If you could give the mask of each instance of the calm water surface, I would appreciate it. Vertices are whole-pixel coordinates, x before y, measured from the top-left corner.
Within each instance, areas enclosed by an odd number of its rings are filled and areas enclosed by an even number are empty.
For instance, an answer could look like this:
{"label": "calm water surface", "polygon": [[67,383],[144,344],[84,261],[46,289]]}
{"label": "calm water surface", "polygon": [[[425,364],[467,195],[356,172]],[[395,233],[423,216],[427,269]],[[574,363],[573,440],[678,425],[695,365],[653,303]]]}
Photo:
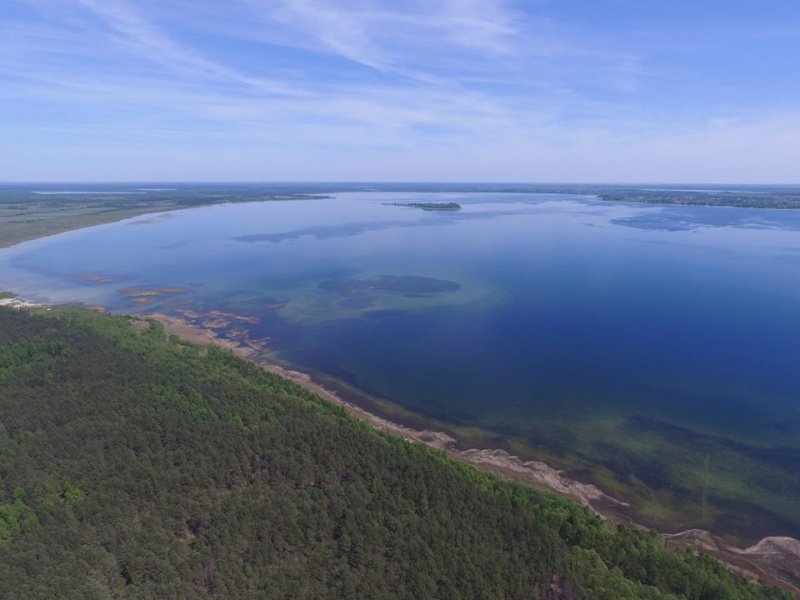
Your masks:
{"label": "calm water surface", "polygon": [[[364,193],[339,194],[335,199],[226,205],[138,218],[25,243],[0,252],[0,286],[43,301],[100,304],[117,311],[222,311],[259,318],[257,323],[238,321],[229,326],[246,329],[251,338],[269,338],[269,347],[284,360],[329,374],[422,414],[460,425],[476,425],[502,432],[521,422],[590,423],[637,418],[763,447],[800,448],[800,213],[794,211],[610,204],[577,195]],[[460,202],[460,212],[431,212],[384,202]],[[143,291],[160,290],[161,296],[143,296]]]}

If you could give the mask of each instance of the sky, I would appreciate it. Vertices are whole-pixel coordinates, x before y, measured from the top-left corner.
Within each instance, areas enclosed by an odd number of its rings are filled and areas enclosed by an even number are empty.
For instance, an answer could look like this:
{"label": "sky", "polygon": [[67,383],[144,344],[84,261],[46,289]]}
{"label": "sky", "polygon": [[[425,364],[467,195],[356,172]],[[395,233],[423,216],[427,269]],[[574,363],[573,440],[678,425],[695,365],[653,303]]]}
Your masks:
{"label": "sky", "polygon": [[257,0],[0,0],[0,181],[344,181],[770,183],[800,183],[800,2],[793,0]]}

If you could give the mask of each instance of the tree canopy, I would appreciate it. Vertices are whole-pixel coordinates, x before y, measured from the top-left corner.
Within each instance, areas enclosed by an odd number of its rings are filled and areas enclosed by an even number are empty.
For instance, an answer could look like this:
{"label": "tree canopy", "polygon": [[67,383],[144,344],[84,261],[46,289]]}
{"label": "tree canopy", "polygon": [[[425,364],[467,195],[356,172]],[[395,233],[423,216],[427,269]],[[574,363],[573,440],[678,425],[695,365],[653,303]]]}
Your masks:
{"label": "tree canopy", "polygon": [[166,335],[158,322],[132,324],[133,319],[72,309],[43,314],[0,308],[0,597],[9,599],[320,598],[648,598],[733,599],[789,598],[783,591],[753,585],[712,559],[666,548],[658,537],[600,520],[577,503],[478,471],[428,447],[380,432],[299,386],[215,346],[201,348]]}

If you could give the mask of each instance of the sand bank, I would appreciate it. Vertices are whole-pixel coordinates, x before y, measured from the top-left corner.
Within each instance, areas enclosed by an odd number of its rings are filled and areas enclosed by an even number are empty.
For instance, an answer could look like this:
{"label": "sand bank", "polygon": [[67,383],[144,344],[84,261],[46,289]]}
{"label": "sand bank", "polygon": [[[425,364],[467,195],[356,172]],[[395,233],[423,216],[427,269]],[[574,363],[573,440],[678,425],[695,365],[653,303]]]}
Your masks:
{"label": "sand bank", "polygon": [[11,298],[0,298],[0,306],[6,306],[14,308],[24,308],[39,307],[43,306],[42,304],[35,302],[23,299],[16,297]]}

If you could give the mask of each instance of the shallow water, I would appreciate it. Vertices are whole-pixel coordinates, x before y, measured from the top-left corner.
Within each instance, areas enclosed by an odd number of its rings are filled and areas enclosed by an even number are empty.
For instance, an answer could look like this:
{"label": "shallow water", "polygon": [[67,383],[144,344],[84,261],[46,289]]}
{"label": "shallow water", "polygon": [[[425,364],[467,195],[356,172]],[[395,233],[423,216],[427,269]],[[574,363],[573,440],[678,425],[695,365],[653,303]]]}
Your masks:
{"label": "shallow water", "polygon": [[[585,453],[595,424],[657,423],[756,447],[800,448],[800,317],[800,212],[777,210],[611,204],[577,195],[366,192],[339,194],[333,199],[224,205],[144,217],[32,241],[0,252],[0,287],[41,301],[98,304],[120,311],[224,311],[258,318],[258,323],[235,321],[252,338],[269,338],[269,347],[283,360],[330,374],[359,388],[445,422],[535,437],[535,422],[567,426],[560,443],[569,446],[570,434]],[[383,204],[389,202],[459,202],[462,211],[438,212]]]}

